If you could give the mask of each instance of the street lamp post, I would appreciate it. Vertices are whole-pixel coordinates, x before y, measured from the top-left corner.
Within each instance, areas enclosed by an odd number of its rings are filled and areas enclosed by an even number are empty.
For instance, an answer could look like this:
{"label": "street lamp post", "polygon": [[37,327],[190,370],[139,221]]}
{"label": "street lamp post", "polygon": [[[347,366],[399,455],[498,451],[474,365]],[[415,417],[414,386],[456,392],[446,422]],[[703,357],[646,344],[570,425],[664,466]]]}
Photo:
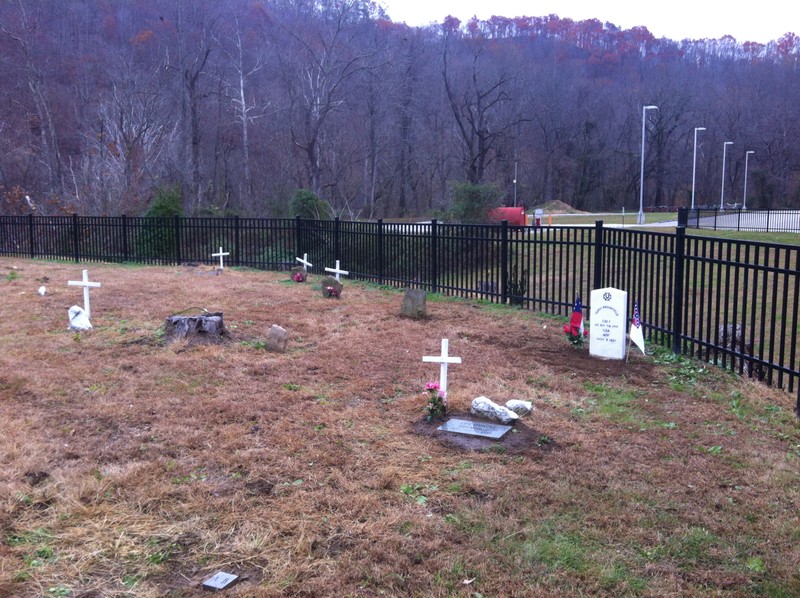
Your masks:
{"label": "street lamp post", "polygon": [[697,133],[700,131],[704,131],[707,129],[704,127],[695,127],[694,130],[694,143],[693,166],[692,186],[691,205],[692,212],[695,208],[695,194],[696,172],[696,166],[697,144]]}
{"label": "street lamp post", "polygon": [[517,205],[517,175],[518,161],[515,161],[515,170],[513,182],[514,186],[514,202],[513,206],[516,207]]}
{"label": "street lamp post", "polygon": [[733,145],[733,142],[729,141],[725,141],[723,147],[723,152],[722,175],[721,197],[720,204],[720,210],[724,212],[724,201],[725,179],[726,153],[728,145]]}
{"label": "street lamp post", "polygon": [[641,225],[645,223],[645,218],[643,208],[643,193],[644,175],[645,153],[645,136],[646,114],[647,111],[653,109],[658,109],[658,107],[654,105],[644,105],[642,111],[642,137],[641,160],[640,189],[640,203],[637,224]]}
{"label": "street lamp post", "polygon": [[749,155],[756,153],[752,150],[748,150],[746,153],[746,158],[744,176],[744,187],[743,206],[743,210],[747,210],[746,200],[747,202],[747,181],[748,169]]}

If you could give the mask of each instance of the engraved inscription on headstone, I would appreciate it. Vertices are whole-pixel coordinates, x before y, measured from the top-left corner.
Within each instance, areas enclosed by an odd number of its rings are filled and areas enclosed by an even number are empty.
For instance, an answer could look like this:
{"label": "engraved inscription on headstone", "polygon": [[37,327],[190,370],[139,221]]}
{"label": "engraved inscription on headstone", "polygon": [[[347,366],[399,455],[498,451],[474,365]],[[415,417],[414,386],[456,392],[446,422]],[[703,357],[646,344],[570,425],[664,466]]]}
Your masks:
{"label": "engraved inscription on headstone", "polygon": [[220,571],[202,583],[203,588],[214,591],[219,591],[229,587],[238,580],[238,576],[233,574],[227,573]]}
{"label": "engraved inscription on headstone", "polygon": [[485,437],[495,439],[501,439],[513,426],[493,424],[456,419],[452,419],[437,428],[437,430],[475,436]]}
{"label": "engraved inscription on headstone", "polygon": [[627,292],[613,288],[596,289],[591,292],[591,306],[589,322],[590,326],[589,342],[591,355],[597,357],[608,359],[624,359],[626,350],[627,300]]}

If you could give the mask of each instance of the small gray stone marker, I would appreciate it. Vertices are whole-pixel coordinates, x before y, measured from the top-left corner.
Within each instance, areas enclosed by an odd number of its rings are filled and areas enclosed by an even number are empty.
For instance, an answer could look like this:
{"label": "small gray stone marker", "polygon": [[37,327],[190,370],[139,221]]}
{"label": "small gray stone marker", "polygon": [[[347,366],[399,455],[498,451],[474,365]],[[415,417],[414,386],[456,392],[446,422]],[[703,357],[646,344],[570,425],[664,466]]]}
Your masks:
{"label": "small gray stone marker", "polygon": [[279,325],[273,324],[270,328],[267,335],[267,349],[271,351],[283,353],[287,351],[286,350],[288,339],[288,332]]}
{"label": "small gray stone marker", "polygon": [[213,591],[220,591],[229,587],[234,583],[235,583],[239,576],[232,574],[220,571],[210,578],[203,582],[202,586],[205,589]]}
{"label": "small gray stone marker", "polygon": [[427,316],[426,301],[426,292],[422,289],[408,289],[406,292],[401,305],[401,314],[404,316],[414,318],[422,318]]}
{"label": "small gray stone marker", "polygon": [[513,427],[511,426],[494,424],[470,421],[468,420],[452,419],[437,428],[437,430],[475,436],[484,437],[495,439],[500,439]]}

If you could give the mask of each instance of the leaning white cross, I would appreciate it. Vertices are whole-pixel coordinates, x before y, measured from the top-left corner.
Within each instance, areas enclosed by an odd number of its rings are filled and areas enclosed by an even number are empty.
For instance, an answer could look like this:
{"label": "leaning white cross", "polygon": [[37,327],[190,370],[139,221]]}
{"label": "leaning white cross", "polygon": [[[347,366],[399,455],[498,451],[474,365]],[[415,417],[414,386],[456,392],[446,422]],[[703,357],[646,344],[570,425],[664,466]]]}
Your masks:
{"label": "leaning white cross", "polygon": [[68,286],[82,286],[84,295],[84,311],[87,318],[91,318],[90,309],[90,304],[89,287],[100,287],[101,283],[89,281],[88,270],[82,270],[82,281],[68,281]]}
{"label": "leaning white cross", "polygon": [[212,257],[219,257],[219,269],[224,271],[223,256],[227,256],[231,254],[228,252],[223,252],[223,250],[221,246],[219,248],[219,252],[217,253],[211,253]]}
{"label": "leaning white cross", "polygon": [[440,378],[439,383],[441,392],[446,394],[447,390],[447,376],[448,364],[452,363],[457,364],[461,363],[461,357],[452,357],[448,355],[449,341],[448,339],[442,339],[440,356],[423,356],[423,362],[431,362],[440,364]]}
{"label": "leaning white cross", "polygon": [[335,274],[335,279],[339,282],[339,275],[342,274],[349,275],[349,271],[345,271],[340,269],[340,261],[336,260],[336,268],[329,268],[327,267],[323,269],[326,271]]}
{"label": "leaning white cross", "polygon": [[307,259],[307,253],[303,253],[303,258],[297,257],[296,256],[296,261],[300,262],[304,267],[307,270],[314,266]]}

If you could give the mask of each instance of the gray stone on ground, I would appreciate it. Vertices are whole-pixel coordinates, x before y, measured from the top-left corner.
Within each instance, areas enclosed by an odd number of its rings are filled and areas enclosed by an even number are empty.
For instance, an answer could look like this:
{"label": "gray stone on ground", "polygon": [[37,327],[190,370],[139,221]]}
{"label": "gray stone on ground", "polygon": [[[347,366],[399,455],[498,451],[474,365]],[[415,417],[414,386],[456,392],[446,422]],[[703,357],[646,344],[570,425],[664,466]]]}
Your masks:
{"label": "gray stone on ground", "polygon": [[90,330],[93,328],[83,308],[76,306],[72,306],[68,311],[69,323],[69,327],[74,330],[83,331]]}
{"label": "gray stone on ground", "polygon": [[286,330],[280,326],[273,324],[269,330],[267,336],[267,348],[268,350],[282,353],[286,351],[288,338],[288,334]]}
{"label": "gray stone on ground", "polygon": [[473,400],[470,414],[487,419],[499,422],[503,424],[513,424],[520,418],[517,414],[506,407],[495,403],[483,395]]}
{"label": "gray stone on ground", "polygon": [[291,269],[291,276],[293,280],[297,274],[301,274],[302,278],[303,283],[307,278],[307,273],[306,269],[302,266],[296,266]]}
{"label": "gray stone on ground", "polygon": [[533,408],[532,403],[533,402],[521,400],[509,400],[505,405],[508,409],[521,416],[529,415],[532,411]]}
{"label": "gray stone on ground", "polygon": [[321,280],[322,294],[325,297],[331,297],[331,291],[328,289],[333,289],[334,297],[341,297],[343,285],[332,276],[326,276]]}
{"label": "gray stone on ground", "polygon": [[408,289],[406,292],[402,302],[401,313],[403,316],[415,318],[422,318],[427,316],[426,300],[427,296],[426,292],[422,289]]}
{"label": "gray stone on ground", "polygon": [[205,315],[186,316],[178,315],[168,316],[165,321],[165,335],[167,339],[171,341],[185,339],[208,341],[221,341],[222,337],[226,334],[226,330],[224,326],[223,313],[219,312]]}

